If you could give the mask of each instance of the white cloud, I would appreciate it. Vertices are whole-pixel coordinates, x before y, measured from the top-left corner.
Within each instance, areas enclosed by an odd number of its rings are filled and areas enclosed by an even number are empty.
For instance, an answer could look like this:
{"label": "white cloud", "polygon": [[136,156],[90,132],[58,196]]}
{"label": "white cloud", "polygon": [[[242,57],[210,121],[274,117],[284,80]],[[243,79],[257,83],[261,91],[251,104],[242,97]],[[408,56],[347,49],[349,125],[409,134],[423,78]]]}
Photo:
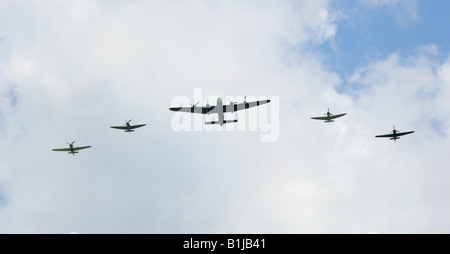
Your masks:
{"label": "white cloud", "polygon": [[[371,108],[375,110],[372,114],[382,115],[386,118],[394,120],[399,115],[405,116],[410,121],[414,121],[427,123],[434,118],[441,119],[447,121],[443,115],[445,115],[445,105],[441,105],[442,99],[447,94],[441,92],[449,85],[440,77],[439,73],[447,63],[441,64],[437,61],[435,56],[437,52],[435,46],[429,46],[427,47],[419,47],[417,55],[403,58],[397,54],[393,54],[383,61],[374,62],[363,68],[358,69],[349,80],[353,85],[348,87],[354,87],[353,92],[357,93],[364,108]],[[374,103],[377,98],[383,99],[383,102],[376,106],[368,103]]]}
{"label": "white cloud", "polygon": [[[329,9],[329,1],[274,2],[210,1],[138,1],[130,2],[88,1],[29,2],[11,1],[0,3],[15,15],[0,13],[0,35],[3,39],[0,48],[8,57],[1,60],[0,76],[9,85],[0,87],[2,94],[16,84],[18,101],[14,107],[1,103],[5,124],[0,147],[0,193],[9,201],[0,210],[0,231],[6,233],[208,233],[395,232],[445,232],[449,207],[443,203],[448,165],[442,162],[448,141],[448,123],[442,115],[447,105],[449,64],[433,60],[438,52],[430,45],[409,58],[395,55],[357,70],[350,82],[364,89],[353,91],[358,97],[337,93],[334,88],[346,81],[322,65],[321,58],[306,49],[334,38],[339,13]],[[259,132],[174,132],[170,125],[173,113],[168,110],[172,99],[177,95],[192,96],[196,87],[203,88],[203,96],[265,95],[280,97],[280,134],[278,143],[259,143]],[[394,143],[386,140],[377,140],[372,136],[390,130],[392,123],[401,130],[412,128],[418,132]],[[121,124],[124,118],[148,125],[131,135],[108,128],[114,124]],[[328,106],[332,113],[347,112],[347,116],[331,125],[309,120],[311,116],[325,113]],[[93,145],[75,156],[50,151],[74,140],[79,145]],[[437,135],[424,118],[442,120],[444,137]]]}
{"label": "white cloud", "polygon": [[[256,190],[247,194],[247,180],[258,174],[252,162],[265,152],[259,141],[260,133],[249,132],[175,133],[170,126],[171,113],[168,109],[172,98],[178,95],[191,95],[195,87],[201,87],[206,95],[251,95],[284,96],[283,101],[292,101],[296,96],[290,89],[309,91],[317,88],[302,87],[300,79],[310,83],[330,79],[311,55],[314,67],[304,60],[286,59],[287,48],[299,46],[297,56],[303,54],[300,46],[320,38],[319,43],[333,36],[332,25],[326,11],[328,1],[300,2],[295,6],[284,3],[190,1],[182,2],[138,1],[115,6],[101,1],[15,2],[1,2],[13,15],[3,15],[1,34],[4,39],[3,50],[10,57],[2,60],[2,74],[9,83],[17,85],[19,100],[13,114],[6,108],[6,133],[2,138],[2,169],[7,171],[1,181],[10,183],[7,194],[12,202],[0,211],[3,232],[218,232],[234,232],[240,228],[221,223],[230,211],[239,214],[239,202],[246,202]],[[143,129],[130,135],[109,130],[108,126],[121,123],[125,117],[149,124]],[[78,145],[93,145],[75,157],[51,152],[52,148],[63,146],[74,139]],[[230,222],[243,219],[230,217]],[[247,155],[241,151],[254,151]]]}

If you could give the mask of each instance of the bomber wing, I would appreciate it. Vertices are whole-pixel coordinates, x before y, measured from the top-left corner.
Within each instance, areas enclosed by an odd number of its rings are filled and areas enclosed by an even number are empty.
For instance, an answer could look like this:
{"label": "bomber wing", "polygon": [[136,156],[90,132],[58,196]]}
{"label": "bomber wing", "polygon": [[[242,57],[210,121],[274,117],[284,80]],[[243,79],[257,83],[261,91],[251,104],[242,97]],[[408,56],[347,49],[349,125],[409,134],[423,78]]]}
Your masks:
{"label": "bomber wing", "polygon": [[239,103],[227,105],[223,105],[223,112],[233,112],[250,108],[270,103],[270,100],[260,100],[262,101],[246,102]]}
{"label": "bomber wing", "polygon": [[169,110],[177,112],[198,113],[202,114],[213,113],[211,112],[215,107],[216,106],[203,107],[191,106],[193,107],[173,107],[169,108]]}

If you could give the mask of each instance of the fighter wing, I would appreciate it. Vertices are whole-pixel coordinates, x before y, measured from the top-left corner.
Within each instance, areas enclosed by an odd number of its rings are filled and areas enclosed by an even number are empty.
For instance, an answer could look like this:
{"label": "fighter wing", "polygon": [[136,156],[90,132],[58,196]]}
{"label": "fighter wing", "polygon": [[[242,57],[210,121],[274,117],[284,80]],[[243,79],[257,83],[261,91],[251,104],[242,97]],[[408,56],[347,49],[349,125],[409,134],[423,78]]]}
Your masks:
{"label": "fighter wing", "polygon": [[[345,113],[341,114],[335,115],[330,115],[330,118],[329,119],[335,119],[343,116],[347,114]],[[328,118],[327,116],[322,116],[324,117],[311,117],[311,119],[318,120],[328,120]]]}
{"label": "fighter wing", "polygon": [[409,134],[414,133],[414,131],[407,131],[409,132],[405,132],[397,133],[397,136],[401,136]]}
{"label": "fighter wing", "polygon": [[[390,137],[394,137],[394,134],[382,134],[384,135],[380,135],[374,136],[378,138],[382,137],[385,138],[383,137],[389,138]],[[398,134],[397,135],[398,137]]]}
{"label": "fighter wing", "polygon": [[70,151],[70,148],[61,148],[59,149],[52,149],[52,151]]}
{"label": "fighter wing", "polygon": [[344,114],[331,115],[330,118],[331,119],[333,119],[341,117],[346,115],[346,113],[342,113]]}
{"label": "fighter wing", "polygon": [[169,108],[169,110],[177,112],[197,113],[203,114],[212,113],[211,111],[215,108],[215,106],[205,107],[200,107],[194,106],[196,107],[175,107]]}
{"label": "fighter wing", "polygon": [[[396,133],[395,137],[396,136],[401,136],[409,134],[414,133],[414,131],[407,131],[409,132],[404,132]],[[382,135],[378,135],[374,137],[378,137],[376,138],[380,137],[394,137],[394,134],[386,134]]]}
{"label": "fighter wing", "polygon": [[92,146],[85,146],[81,147],[74,147],[73,150],[80,150],[89,148]]}
{"label": "fighter wing", "polygon": [[328,118],[326,117],[311,117],[311,119],[318,120],[328,120]]}
{"label": "fighter wing", "polygon": [[233,112],[250,108],[270,103],[270,100],[263,100],[259,101],[249,102],[244,102],[231,105],[223,105],[223,112]]}
{"label": "fighter wing", "polygon": [[128,129],[124,126],[110,126],[110,127],[116,129],[125,130]]}
{"label": "fighter wing", "polygon": [[147,124],[141,124],[137,125],[134,125],[130,126],[130,129],[134,129],[142,127],[146,125]]}

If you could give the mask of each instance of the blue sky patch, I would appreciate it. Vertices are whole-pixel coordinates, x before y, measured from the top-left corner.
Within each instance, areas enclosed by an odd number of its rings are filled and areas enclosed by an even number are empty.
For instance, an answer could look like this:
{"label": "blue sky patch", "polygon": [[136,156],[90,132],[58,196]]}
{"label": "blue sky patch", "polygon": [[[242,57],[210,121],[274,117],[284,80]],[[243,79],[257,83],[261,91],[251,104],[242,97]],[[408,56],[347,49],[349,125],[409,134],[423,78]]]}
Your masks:
{"label": "blue sky patch", "polygon": [[1,191],[0,194],[0,208],[4,207],[6,204],[6,200],[5,196]]}
{"label": "blue sky patch", "polygon": [[18,90],[17,85],[13,85],[5,92],[4,97],[8,99],[10,103],[11,106],[14,107],[17,105],[18,99]]}
{"label": "blue sky patch", "polygon": [[[450,0],[417,1],[417,16],[412,16],[409,20],[405,16],[410,15],[407,10],[400,14],[402,6],[393,6],[385,5],[375,8],[371,8],[356,1],[338,0],[332,3],[332,8],[342,12],[344,18],[337,21],[338,29],[333,43],[325,43],[318,48],[325,57],[325,63],[329,64],[332,69],[344,77],[351,75],[355,68],[366,65],[371,62],[386,58],[390,54],[395,53],[402,55],[410,55],[420,46],[432,44],[437,46],[440,53],[437,57],[440,61],[446,59],[450,51],[450,20],[447,15],[450,8]],[[399,14],[403,21],[399,24]],[[409,21],[409,25],[404,24]]]}
{"label": "blue sky patch", "polygon": [[446,129],[446,125],[444,121],[440,119],[434,118],[432,118],[429,123],[431,128],[440,136],[442,137],[446,136],[445,129]]}

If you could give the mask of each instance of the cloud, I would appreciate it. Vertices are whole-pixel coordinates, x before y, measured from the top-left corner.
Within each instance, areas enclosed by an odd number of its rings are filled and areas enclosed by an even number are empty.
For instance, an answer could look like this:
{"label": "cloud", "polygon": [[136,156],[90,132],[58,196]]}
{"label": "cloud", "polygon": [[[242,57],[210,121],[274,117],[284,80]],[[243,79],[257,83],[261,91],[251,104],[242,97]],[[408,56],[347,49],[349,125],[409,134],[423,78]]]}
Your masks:
{"label": "cloud", "polygon": [[[235,232],[249,228],[241,228],[234,223],[241,220],[240,205],[249,201],[256,190],[248,192],[247,180],[259,173],[252,162],[265,153],[259,142],[260,133],[244,132],[228,133],[174,133],[170,126],[172,114],[168,108],[173,97],[180,95],[191,96],[195,87],[202,87],[205,96],[225,95],[284,96],[288,102],[295,97],[289,89],[304,90],[298,79],[304,73],[308,80],[326,80],[328,75],[317,77],[314,73],[324,73],[313,59],[314,68],[304,61],[285,57],[290,47],[297,47],[296,56],[304,55],[301,45],[318,40],[319,44],[334,35],[326,9],[328,1],[302,2],[294,4],[267,2],[189,2],[169,3],[142,1],[113,5],[100,1],[16,2],[2,2],[13,15],[1,15],[8,27],[2,27],[3,49],[9,57],[2,62],[2,74],[9,83],[17,84],[18,101],[13,114],[8,110],[2,148],[2,170],[12,176],[1,179],[11,184],[7,194],[13,201],[0,211],[3,232],[179,232]],[[108,126],[122,123],[124,118],[149,124],[143,129],[131,136],[110,130]],[[92,148],[74,156],[52,152],[52,148],[63,147],[74,139],[78,145],[92,145]]]}
{"label": "cloud", "polygon": [[[442,78],[441,72],[448,64],[448,60],[441,62],[434,45],[424,47],[419,47],[416,54],[405,56],[393,54],[385,59],[372,62],[366,66],[356,70],[349,80],[352,85],[349,93],[356,93],[358,97],[354,102],[359,106],[354,109],[352,120],[348,123],[356,128],[370,130],[367,134],[376,134],[387,133],[391,124],[401,130],[416,130],[413,136],[403,138],[397,143],[402,142],[401,147],[382,144],[378,140],[367,146],[371,158],[380,158],[371,166],[367,165],[357,176],[368,188],[373,187],[374,193],[365,193],[364,195],[380,198],[380,215],[389,220],[403,213],[403,219],[390,226],[383,224],[377,232],[445,232],[445,226],[438,225],[449,217],[443,213],[433,214],[434,209],[449,209],[446,205],[441,206],[445,199],[439,192],[444,193],[447,189],[440,178],[449,176],[446,171],[447,163],[439,159],[448,148],[449,121],[444,116],[448,114],[448,103],[445,99],[448,95],[449,81]],[[416,222],[412,222],[414,216],[421,217]],[[380,184],[378,188],[371,184],[376,182]],[[399,196],[405,197],[400,202]],[[363,221],[361,225],[370,224]],[[371,180],[366,179],[371,174]],[[425,47],[432,50],[423,50]]]}
{"label": "cloud", "polygon": [[[17,104],[2,103],[5,125],[0,147],[0,179],[2,194],[8,201],[0,210],[0,232],[7,233],[259,233],[447,232],[448,210],[443,194],[447,191],[447,164],[441,160],[448,147],[448,122],[443,116],[447,109],[449,61],[436,61],[437,47],[424,46],[408,57],[395,54],[357,69],[349,78],[340,76],[322,63],[323,57],[310,49],[332,40],[339,30],[336,24],[340,12],[329,7],[330,1],[272,2],[249,1],[192,1],[172,2],[150,1],[84,1],[32,2],[0,2],[0,10],[8,9],[10,14],[0,13],[0,23],[9,25],[0,27],[1,49],[7,57],[2,59],[0,72],[3,81],[16,85]],[[260,132],[174,132],[170,125],[173,114],[168,109],[173,98],[180,95],[194,98],[194,88],[202,88],[203,96],[280,96],[280,133],[278,142],[260,143]],[[373,138],[380,132],[389,132],[393,123],[400,130],[415,129],[416,133],[395,143]],[[148,125],[131,134],[111,130],[108,126],[122,124],[124,118]],[[74,140],[79,145],[93,145],[75,156],[50,151]],[[347,116],[332,124],[313,121],[309,117],[325,113],[328,107],[332,113],[347,112]],[[9,86],[1,87],[1,94],[8,94]],[[258,111],[250,111],[238,117],[246,117]],[[335,87],[347,87],[338,93]]]}
{"label": "cloud", "polygon": [[441,119],[445,113],[445,105],[441,105],[446,94],[445,91],[448,83],[438,74],[447,63],[440,63],[436,56],[437,50],[434,45],[418,47],[416,55],[402,57],[397,54],[392,54],[383,60],[373,62],[362,68],[357,69],[349,79],[349,88],[348,92],[360,96],[360,101],[373,103],[376,98],[383,99],[385,103],[381,104],[376,107],[373,105],[365,105],[377,110],[377,114],[393,119],[397,115],[407,115],[411,121],[416,117],[416,122],[422,122],[431,118]]}

